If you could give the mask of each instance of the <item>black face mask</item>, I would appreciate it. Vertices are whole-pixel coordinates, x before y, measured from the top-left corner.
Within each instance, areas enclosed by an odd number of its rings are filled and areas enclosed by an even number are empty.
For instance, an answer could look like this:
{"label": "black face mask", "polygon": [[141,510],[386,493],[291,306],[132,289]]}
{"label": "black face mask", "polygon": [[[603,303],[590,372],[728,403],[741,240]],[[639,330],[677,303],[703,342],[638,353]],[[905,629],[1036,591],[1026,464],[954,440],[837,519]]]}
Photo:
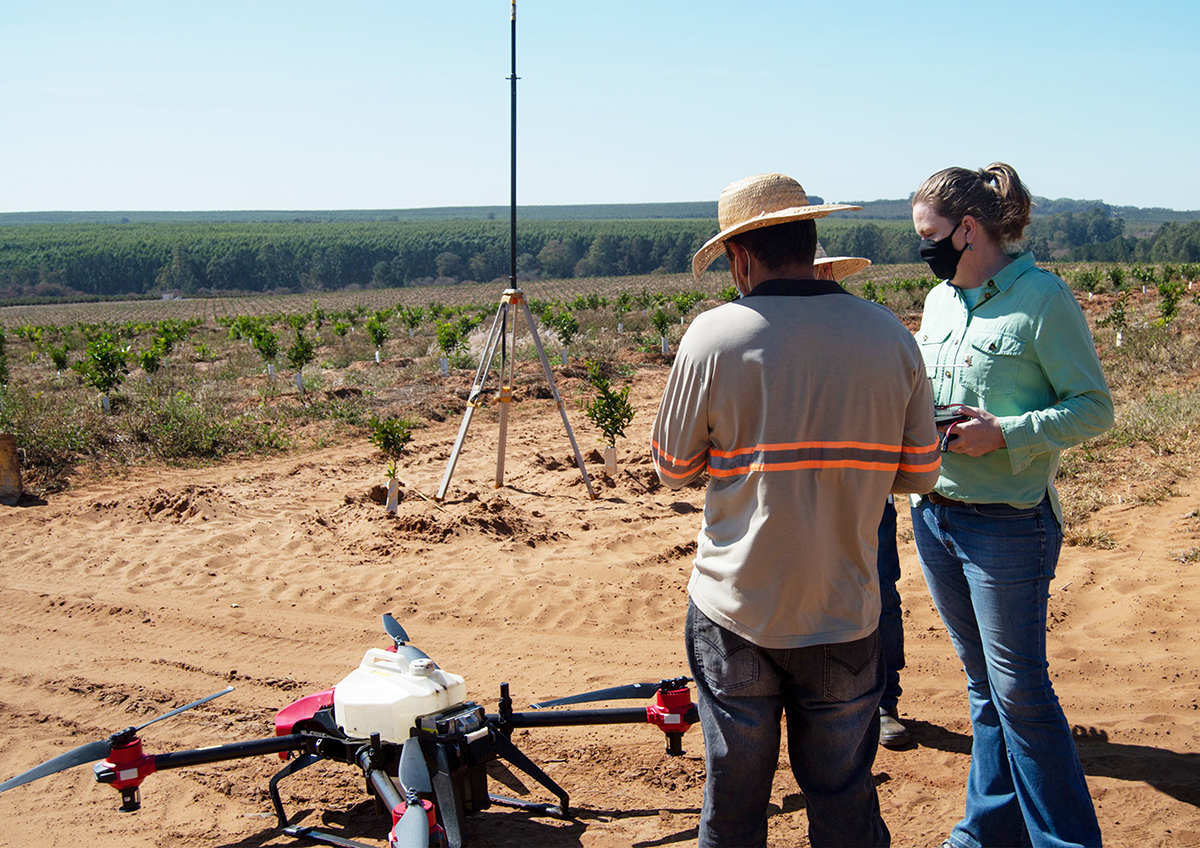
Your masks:
{"label": "black face mask", "polygon": [[952,237],[961,224],[961,219],[948,236],[939,240],[928,238],[920,239],[919,254],[927,263],[936,277],[941,280],[948,280],[954,277],[961,255],[965,249],[955,249],[952,245]]}

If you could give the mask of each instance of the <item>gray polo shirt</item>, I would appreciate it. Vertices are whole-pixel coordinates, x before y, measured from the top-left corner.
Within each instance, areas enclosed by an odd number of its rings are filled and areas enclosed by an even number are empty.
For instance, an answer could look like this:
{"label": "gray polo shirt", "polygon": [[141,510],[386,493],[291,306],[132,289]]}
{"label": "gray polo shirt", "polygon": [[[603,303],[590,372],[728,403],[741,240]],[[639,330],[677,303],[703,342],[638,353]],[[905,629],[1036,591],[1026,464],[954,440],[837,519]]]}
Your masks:
{"label": "gray polo shirt", "polygon": [[940,463],[930,387],[918,345],[903,325],[887,308],[849,295],[834,284],[799,281],[767,281],[746,297],[703,313],[695,319],[682,340],[652,429],[652,455],[662,483],[675,489],[708,472],[704,515],[689,590],[692,601],[712,620],[764,648],[789,648],[850,641],[867,636],[877,628],[880,606],[876,563],[877,527],[889,492],[928,492],[937,481]]}

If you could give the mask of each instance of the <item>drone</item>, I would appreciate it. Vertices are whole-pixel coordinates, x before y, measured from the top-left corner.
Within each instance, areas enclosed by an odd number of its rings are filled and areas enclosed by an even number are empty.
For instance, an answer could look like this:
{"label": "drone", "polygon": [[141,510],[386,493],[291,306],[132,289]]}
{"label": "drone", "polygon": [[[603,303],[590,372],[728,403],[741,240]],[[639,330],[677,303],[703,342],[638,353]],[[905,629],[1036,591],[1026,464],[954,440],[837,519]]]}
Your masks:
{"label": "drone", "polygon": [[[382,615],[383,628],[394,644],[367,650],[359,666],[334,687],[303,697],[276,713],[274,736],[170,753],[146,754],[139,733],[145,728],[233,691],[229,687],[93,742],[71,749],[0,784],[0,793],[71,768],[92,762],[96,781],[110,785],[121,794],[120,811],[133,812],[141,807],[140,785],[153,772],[275,753],[286,763],[269,781],[269,795],[280,831],[292,837],[345,848],[368,848],[364,845],[315,828],[290,824],[278,788],[283,779],[323,759],[360,768],[369,792],[392,817],[388,843],[397,848],[462,848],[465,843],[464,817],[494,804],[569,819],[569,794],[511,741],[515,729],[614,724],[652,724],[665,734],[667,755],[681,756],[683,734],[699,720],[686,677],[618,686],[535,703],[525,712],[514,711],[508,683],[501,683],[497,714],[465,699],[464,678],[445,671],[409,641],[407,632],[391,614]],[[488,791],[488,764],[505,772],[507,768],[502,760],[544,787],[558,803],[531,801],[493,794]],[[642,707],[550,710],[546,708],[601,701],[650,698],[652,702]]]}

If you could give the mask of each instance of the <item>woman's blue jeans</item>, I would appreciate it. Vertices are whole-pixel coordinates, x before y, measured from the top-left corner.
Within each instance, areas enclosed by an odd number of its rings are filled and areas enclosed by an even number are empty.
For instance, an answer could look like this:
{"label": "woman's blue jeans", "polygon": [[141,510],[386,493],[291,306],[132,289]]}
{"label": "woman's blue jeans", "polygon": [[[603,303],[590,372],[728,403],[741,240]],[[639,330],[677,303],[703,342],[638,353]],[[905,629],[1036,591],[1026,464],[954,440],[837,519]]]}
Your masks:
{"label": "woman's blue jeans", "polygon": [[786,712],[790,765],[806,802],[812,848],[888,848],[891,839],[882,817],[871,769],[879,740],[878,703],[883,684],[878,633],[853,642],[788,649],[764,649],[717,625],[690,603],[686,626],[686,646],[697,695],[706,753],[706,784],[699,831],[698,848],[760,848],[766,845],[768,803],[779,756],[782,715]]}
{"label": "woman's blue jeans", "polygon": [[912,511],[916,547],[930,592],[966,672],[973,740],[964,816],[949,836],[953,848],[1056,848],[1101,846],[1099,827],[1071,732],[1052,687],[1046,655],[1046,623],[1049,586],[1056,568],[1063,535],[1048,499],[1027,510],[1000,504],[935,504],[925,497]]}

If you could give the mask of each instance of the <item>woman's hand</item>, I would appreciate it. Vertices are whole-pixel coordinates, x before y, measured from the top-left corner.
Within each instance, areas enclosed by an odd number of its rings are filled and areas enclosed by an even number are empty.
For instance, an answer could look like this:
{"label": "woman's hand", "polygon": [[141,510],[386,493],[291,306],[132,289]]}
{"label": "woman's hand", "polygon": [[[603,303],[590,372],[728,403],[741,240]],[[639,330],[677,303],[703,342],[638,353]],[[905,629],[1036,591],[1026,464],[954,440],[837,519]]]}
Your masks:
{"label": "woman's hand", "polygon": [[952,436],[947,445],[948,451],[975,457],[981,456],[1007,446],[997,418],[984,410],[962,405],[959,410],[968,417],[967,421],[957,422],[938,429],[943,434],[949,432]]}

